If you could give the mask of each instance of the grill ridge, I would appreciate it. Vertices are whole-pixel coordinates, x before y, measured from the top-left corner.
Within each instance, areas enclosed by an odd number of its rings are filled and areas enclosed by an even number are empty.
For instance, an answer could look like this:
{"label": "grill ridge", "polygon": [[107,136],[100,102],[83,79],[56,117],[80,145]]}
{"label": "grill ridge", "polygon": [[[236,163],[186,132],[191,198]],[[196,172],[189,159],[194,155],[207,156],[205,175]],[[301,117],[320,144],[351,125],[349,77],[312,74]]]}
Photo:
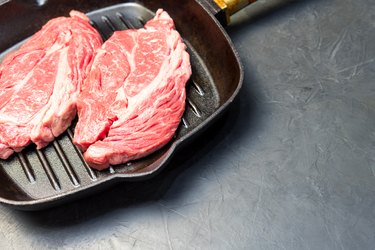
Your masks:
{"label": "grill ridge", "polygon": [[69,178],[74,186],[79,186],[80,184],[79,180],[76,173],[75,172],[70,163],[63,150],[57,140],[56,139],[53,143],[53,145],[61,161],[62,162],[66,172],[68,174]]}
{"label": "grill ridge", "polygon": [[108,39],[108,36],[107,35],[103,33],[102,29],[100,29],[98,25],[95,21],[91,20],[90,19],[90,24],[98,31],[102,38]]}
{"label": "grill ridge", "polygon": [[60,191],[61,189],[60,183],[59,182],[46,157],[42,151],[37,149],[36,152],[39,159],[46,174],[52,186],[56,191]]}
{"label": "grill ridge", "polygon": [[205,94],[202,87],[201,87],[199,83],[196,82],[198,81],[192,80],[190,81],[189,81],[195,89],[197,93],[201,96],[204,96]]}
{"label": "grill ridge", "polygon": [[73,146],[81,161],[87,172],[89,176],[92,181],[96,181],[97,180],[97,176],[93,169],[90,168],[84,159],[82,153],[78,148],[73,142],[73,132],[72,132],[70,127],[67,131],[67,132],[68,137],[72,143]]}
{"label": "grill ridge", "polygon": [[18,159],[23,170],[26,176],[30,183],[35,183],[36,179],[35,180],[35,176],[33,172],[32,167],[25,156],[24,153],[20,152],[17,155]]}
{"label": "grill ridge", "polygon": [[198,107],[191,99],[192,98],[187,97],[187,101],[189,106],[190,106],[192,111],[197,117],[201,117],[202,115],[202,113]]}
{"label": "grill ridge", "polygon": [[184,116],[182,119],[183,126],[186,128],[189,128],[190,124],[186,118]]}
{"label": "grill ridge", "polygon": [[125,18],[123,14],[119,12],[117,12],[116,15],[122,24],[124,24],[127,28],[131,29],[135,29],[135,27],[129,20]]}
{"label": "grill ridge", "polygon": [[102,16],[101,18],[104,23],[112,30],[113,33],[116,29],[114,25],[110,19],[106,16]]}
{"label": "grill ridge", "polygon": [[112,167],[114,166],[110,166],[108,169],[110,174],[114,174],[115,172],[114,168]]}
{"label": "grill ridge", "polygon": [[144,26],[146,22],[144,20],[142,17],[138,16],[137,19],[140,23],[143,27]]}

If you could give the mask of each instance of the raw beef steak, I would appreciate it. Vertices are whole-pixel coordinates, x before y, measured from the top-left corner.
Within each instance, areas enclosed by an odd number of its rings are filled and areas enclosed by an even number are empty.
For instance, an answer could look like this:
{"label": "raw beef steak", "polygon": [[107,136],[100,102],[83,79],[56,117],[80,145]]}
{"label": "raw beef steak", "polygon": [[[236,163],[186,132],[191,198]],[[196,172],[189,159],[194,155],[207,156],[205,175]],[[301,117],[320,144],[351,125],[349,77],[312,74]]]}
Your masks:
{"label": "raw beef steak", "polygon": [[82,13],[72,10],[69,17],[59,17],[51,20],[39,31],[29,39],[16,51],[10,54],[5,58],[0,67],[0,158],[6,159],[15,151],[20,151],[33,141],[39,149],[45,146],[69,127],[76,114],[76,100],[82,83],[91,64],[94,52],[102,43],[99,33],[89,24],[89,19]]}
{"label": "raw beef steak", "polygon": [[174,23],[170,16],[163,10],[158,10],[155,17],[146,23],[144,28],[136,30],[117,31],[97,52],[90,72],[82,87],[77,104],[79,119],[75,130],[74,141],[85,152],[84,157],[90,166],[100,170],[116,164],[124,163],[130,160],[139,158],[151,153],[163,146],[171,139],[180,122],[185,106],[185,85],[191,74],[190,59],[180,35],[174,28]]}

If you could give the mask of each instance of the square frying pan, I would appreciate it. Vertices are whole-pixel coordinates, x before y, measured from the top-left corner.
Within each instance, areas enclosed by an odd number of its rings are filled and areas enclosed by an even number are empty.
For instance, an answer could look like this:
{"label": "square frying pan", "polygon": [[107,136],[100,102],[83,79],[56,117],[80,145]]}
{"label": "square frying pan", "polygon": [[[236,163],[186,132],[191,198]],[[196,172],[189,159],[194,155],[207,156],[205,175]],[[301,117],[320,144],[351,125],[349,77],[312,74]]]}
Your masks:
{"label": "square frying pan", "polygon": [[185,1],[166,0],[134,1],[99,0],[85,1],[62,0],[13,0],[0,3],[0,61],[8,53],[18,48],[22,42],[37,31],[50,19],[59,16],[67,16],[72,9],[87,13],[93,26],[98,30],[104,39],[108,39],[114,31],[132,28],[141,28],[147,20],[151,19],[158,8],[166,10],[174,20],[176,27],[187,45],[191,60],[193,74],[187,85],[187,106],[180,125],[173,139],[160,150],[144,158],[122,165],[112,166],[103,172],[90,169],[83,159],[81,152],[71,143],[75,124],[44,149],[37,150],[34,145],[30,145],[20,153],[14,155],[7,160],[0,160],[0,202],[18,209],[27,210],[37,210],[60,204],[83,196],[92,194],[119,181],[129,180],[145,180],[155,175],[166,165],[174,153],[183,153],[179,149],[206,129],[229,107],[241,88],[243,77],[243,71],[237,53],[222,26],[228,21],[228,14],[240,5],[245,5],[251,1],[232,1],[238,4],[226,3],[222,1],[197,1],[193,0]]}

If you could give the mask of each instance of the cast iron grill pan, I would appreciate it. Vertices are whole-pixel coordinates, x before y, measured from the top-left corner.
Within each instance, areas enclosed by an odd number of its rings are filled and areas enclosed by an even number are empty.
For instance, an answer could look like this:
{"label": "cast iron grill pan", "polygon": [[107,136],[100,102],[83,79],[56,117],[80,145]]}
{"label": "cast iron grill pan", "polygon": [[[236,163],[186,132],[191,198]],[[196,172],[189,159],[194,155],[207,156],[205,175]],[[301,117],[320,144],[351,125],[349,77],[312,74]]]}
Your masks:
{"label": "cast iron grill pan", "polygon": [[[192,76],[187,85],[187,99],[185,112],[179,127],[172,141],[161,149],[147,157],[124,164],[110,167],[106,170],[100,171],[91,169],[84,160],[81,151],[72,143],[74,124],[63,134],[48,146],[40,150],[36,149],[35,145],[30,145],[21,152],[13,155],[7,160],[0,160],[0,180],[2,192],[0,196],[0,202],[13,206],[19,209],[33,210],[47,207],[51,205],[60,203],[96,189],[109,183],[113,183],[118,179],[139,180],[151,177],[165,165],[174,151],[176,146],[193,134],[222,106],[219,93],[212,76],[205,62],[190,43],[188,38],[183,37],[188,49],[191,58]],[[92,25],[98,30],[104,40],[108,39],[116,30],[123,30],[143,27],[146,22],[154,16],[154,12],[137,3],[124,3],[100,9],[87,13]],[[20,43],[3,52],[0,56],[0,61],[8,53],[18,48]]]}

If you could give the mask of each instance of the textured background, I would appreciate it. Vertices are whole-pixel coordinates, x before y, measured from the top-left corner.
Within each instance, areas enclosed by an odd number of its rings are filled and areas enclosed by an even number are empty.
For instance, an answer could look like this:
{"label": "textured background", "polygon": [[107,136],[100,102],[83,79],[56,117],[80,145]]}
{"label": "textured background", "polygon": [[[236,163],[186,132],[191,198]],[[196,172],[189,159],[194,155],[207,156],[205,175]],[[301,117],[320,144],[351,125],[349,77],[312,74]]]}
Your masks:
{"label": "textured background", "polygon": [[228,30],[241,56],[245,72],[244,86],[237,101],[230,112],[182,155],[174,159],[168,168],[155,178],[144,183],[123,183],[95,196],[61,207],[39,212],[20,212],[0,206],[0,248],[49,249],[59,248],[104,249],[112,248],[133,249],[374,249],[375,243],[375,24],[375,2],[371,0],[264,1],[260,1],[236,14]]}

